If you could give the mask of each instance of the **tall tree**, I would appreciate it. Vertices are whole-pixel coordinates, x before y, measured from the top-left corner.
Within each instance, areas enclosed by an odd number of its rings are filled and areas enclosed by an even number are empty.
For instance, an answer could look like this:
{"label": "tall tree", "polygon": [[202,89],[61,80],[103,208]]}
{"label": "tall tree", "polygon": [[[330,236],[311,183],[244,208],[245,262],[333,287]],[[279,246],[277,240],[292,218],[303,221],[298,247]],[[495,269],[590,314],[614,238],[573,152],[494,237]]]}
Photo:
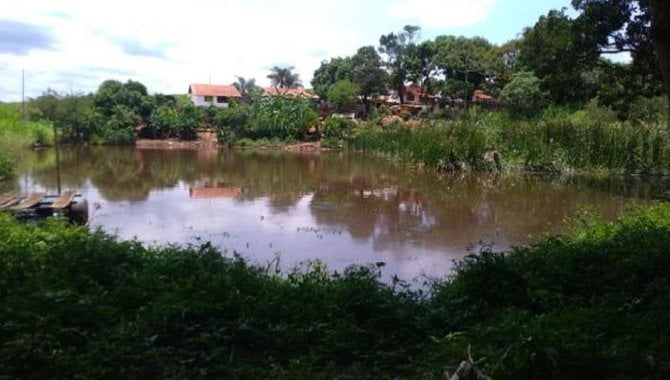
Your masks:
{"label": "tall tree", "polygon": [[435,61],[436,45],[434,41],[430,40],[426,40],[412,48],[408,50],[409,74],[409,78],[414,82],[420,86],[421,97],[426,93],[432,93],[431,82],[432,84],[431,78],[437,74],[437,67]]}
{"label": "tall tree", "polygon": [[526,29],[520,44],[519,64],[523,70],[532,72],[542,80],[542,89],[549,92],[551,99],[558,103],[584,102],[595,95],[589,92],[585,82],[582,77],[582,73],[591,70],[598,62],[600,54],[598,47],[594,44],[585,42],[574,21],[567,15],[564,10],[551,10],[547,15],[541,16],[534,26]]}
{"label": "tall tree", "polygon": [[[624,52],[629,53],[632,59],[630,74],[634,76],[636,82],[645,82],[643,86],[636,86],[646,91],[637,95],[654,96],[662,92],[662,86],[656,84],[662,83],[662,77],[654,47],[650,7],[651,1],[644,0],[573,0],[572,4],[580,13],[574,21],[575,34],[579,40],[578,48],[583,50],[593,48],[601,54],[614,54]],[[661,39],[668,39],[665,33]],[[658,3],[666,4],[667,1]]]}
{"label": "tall tree", "polygon": [[267,76],[271,81],[273,87],[278,90],[281,89],[287,89],[302,87],[302,84],[298,74],[291,71],[296,68],[292,66],[284,67],[275,66],[271,69],[271,73]]}
{"label": "tall tree", "polygon": [[468,38],[461,36],[457,37],[452,35],[446,36],[438,36],[435,40],[435,54],[434,59],[436,65],[444,75],[447,86],[446,92],[458,96],[463,95],[466,106],[474,87],[481,85],[488,78],[490,69],[490,52],[494,46],[486,39],[479,37]]}
{"label": "tall tree", "polygon": [[329,61],[323,61],[320,66],[320,67],[315,70],[311,84],[316,94],[323,99],[326,99],[329,90],[336,82],[343,80],[353,80],[352,73],[352,65],[351,58],[347,57],[343,58],[337,57],[332,59]]}
{"label": "tall tree", "polygon": [[397,33],[390,33],[381,37],[380,42],[379,52],[386,56],[385,65],[389,73],[389,80],[391,87],[397,91],[401,103],[404,103],[404,96],[405,84],[408,79],[410,69],[408,58],[412,56],[411,52],[416,48],[416,42],[419,37],[420,27],[410,25],[406,25],[403,30]]}
{"label": "tall tree", "polygon": [[365,107],[366,114],[368,114],[370,109],[369,104],[369,96],[376,94],[382,94],[386,93],[385,88],[385,73],[382,67],[382,62],[381,58],[373,46],[367,46],[361,47],[351,59],[351,68],[353,80],[360,88],[360,91]]}
{"label": "tall tree", "polygon": [[670,125],[670,38],[667,37],[670,36],[670,3],[666,0],[649,0],[651,15],[651,34],[657,54],[664,81],[666,93],[668,97],[669,105],[669,113],[668,122]]}

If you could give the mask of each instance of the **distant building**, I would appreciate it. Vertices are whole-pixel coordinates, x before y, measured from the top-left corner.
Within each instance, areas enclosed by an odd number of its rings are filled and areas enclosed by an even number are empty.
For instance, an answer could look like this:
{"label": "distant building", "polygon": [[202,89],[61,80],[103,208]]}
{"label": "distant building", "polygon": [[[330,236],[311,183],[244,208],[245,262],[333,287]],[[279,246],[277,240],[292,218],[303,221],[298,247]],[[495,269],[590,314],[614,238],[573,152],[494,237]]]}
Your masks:
{"label": "distant building", "polygon": [[472,101],[476,103],[483,103],[494,102],[495,100],[493,97],[487,94],[482,90],[478,89],[473,92]]}
{"label": "distant building", "polygon": [[242,96],[235,86],[231,85],[221,85],[199,84],[192,84],[189,86],[188,93],[192,103],[198,106],[208,106],[213,105],[219,107],[229,107],[230,101],[234,99],[238,101],[241,100]]}
{"label": "distant building", "polygon": [[[422,92],[421,86],[414,84],[406,85],[404,89],[404,104],[411,106],[424,106],[437,104],[441,97],[440,95],[434,95],[426,91],[426,89]],[[400,99],[397,91],[391,89],[390,93],[391,95],[387,97],[386,104],[400,104]]]}

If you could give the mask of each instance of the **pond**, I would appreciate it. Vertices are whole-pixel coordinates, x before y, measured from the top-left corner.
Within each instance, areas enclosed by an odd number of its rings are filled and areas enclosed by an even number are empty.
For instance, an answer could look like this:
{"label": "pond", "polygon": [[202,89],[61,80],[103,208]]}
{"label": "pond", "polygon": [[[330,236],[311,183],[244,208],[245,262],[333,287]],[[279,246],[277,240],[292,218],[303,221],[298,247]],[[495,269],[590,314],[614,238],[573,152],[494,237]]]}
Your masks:
{"label": "pond", "polygon": [[[547,179],[536,176],[454,174],[440,176],[399,165],[374,156],[346,153],[302,154],[279,152],[216,150],[158,150],[127,148],[72,148],[62,150],[61,188],[81,191],[91,206],[92,226],[128,239],[134,238],[152,244],[202,244],[209,241],[228,255],[238,254],[255,263],[279,265],[285,270],[318,259],[332,270],[341,270],[353,264],[384,263],[383,272],[386,279],[393,275],[408,281],[444,276],[455,261],[484,244],[498,250],[533,242],[547,232],[559,232],[566,220],[585,207],[613,218],[625,205],[664,196],[670,185],[666,179],[572,177]],[[16,181],[0,184],[0,191],[57,191],[57,179],[53,149],[29,153]]]}

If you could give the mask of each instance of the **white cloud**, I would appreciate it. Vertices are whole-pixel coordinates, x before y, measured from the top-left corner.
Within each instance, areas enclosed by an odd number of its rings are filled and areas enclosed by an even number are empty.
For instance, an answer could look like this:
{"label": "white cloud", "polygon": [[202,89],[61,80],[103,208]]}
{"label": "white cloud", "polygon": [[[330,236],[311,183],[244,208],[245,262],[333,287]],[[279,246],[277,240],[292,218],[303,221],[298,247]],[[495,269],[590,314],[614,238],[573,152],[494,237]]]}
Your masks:
{"label": "white cloud", "polygon": [[390,10],[390,15],[394,18],[416,23],[424,27],[431,28],[452,28],[470,26],[485,22],[488,18],[496,0],[471,0],[467,1],[459,0],[402,0],[391,5]]}
{"label": "white cloud", "polygon": [[[351,54],[360,46],[361,40],[358,28],[345,28],[347,8],[330,1],[315,7],[309,0],[288,0],[284,2],[224,0],[206,0],[163,2],[128,0],[105,2],[65,0],[57,2],[12,1],[0,18],[49,27],[56,42],[54,51],[32,50],[25,55],[0,54],[0,61],[7,62],[7,68],[0,70],[0,76],[10,79],[11,89],[0,92],[0,100],[16,100],[20,95],[20,77],[22,68],[26,70],[28,96],[35,96],[48,87],[63,91],[93,91],[101,81],[110,78],[122,80],[131,78],[143,82],[152,92],[183,93],[190,82],[232,83],[237,75],[256,79],[260,85],[267,84],[268,69],[279,62],[293,65],[307,86],[322,57]],[[63,73],[78,73],[95,67],[97,78],[86,80],[80,75],[67,76]]]}
{"label": "white cloud", "polygon": [[51,49],[32,49],[22,55],[0,52],[0,61],[6,64],[0,70],[3,80],[0,97],[3,101],[20,99],[21,70],[26,69],[26,96],[36,96],[48,87],[61,91],[94,91],[104,79],[138,80],[146,85],[151,92],[184,93],[191,82],[232,83],[237,75],[256,79],[260,85],[267,85],[269,68],[280,63],[293,65],[307,87],[322,59],[353,54],[361,46],[378,44],[379,36],[400,29],[404,23],[416,23],[424,27],[469,25],[485,20],[495,0],[472,0],[468,2],[445,0],[373,0],[362,2],[355,0],[284,0],[280,2],[268,0],[180,0],[176,1],[120,0],[105,2],[78,0],[42,1],[4,0],[1,18],[44,27],[53,41]]}

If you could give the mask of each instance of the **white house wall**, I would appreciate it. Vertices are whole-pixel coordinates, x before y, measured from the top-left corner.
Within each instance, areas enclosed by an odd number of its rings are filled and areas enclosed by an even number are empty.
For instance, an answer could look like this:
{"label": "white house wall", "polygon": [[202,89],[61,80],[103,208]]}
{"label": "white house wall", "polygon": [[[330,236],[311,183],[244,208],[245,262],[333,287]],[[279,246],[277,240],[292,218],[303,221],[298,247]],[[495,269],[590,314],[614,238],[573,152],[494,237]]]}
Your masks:
{"label": "white house wall", "polygon": [[212,102],[205,101],[205,96],[193,95],[191,93],[190,98],[194,105],[199,106],[207,107],[211,104],[218,107],[226,108],[230,105],[227,103],[217,103],[216,100],[216,96],[213,96],[213,98]]}

